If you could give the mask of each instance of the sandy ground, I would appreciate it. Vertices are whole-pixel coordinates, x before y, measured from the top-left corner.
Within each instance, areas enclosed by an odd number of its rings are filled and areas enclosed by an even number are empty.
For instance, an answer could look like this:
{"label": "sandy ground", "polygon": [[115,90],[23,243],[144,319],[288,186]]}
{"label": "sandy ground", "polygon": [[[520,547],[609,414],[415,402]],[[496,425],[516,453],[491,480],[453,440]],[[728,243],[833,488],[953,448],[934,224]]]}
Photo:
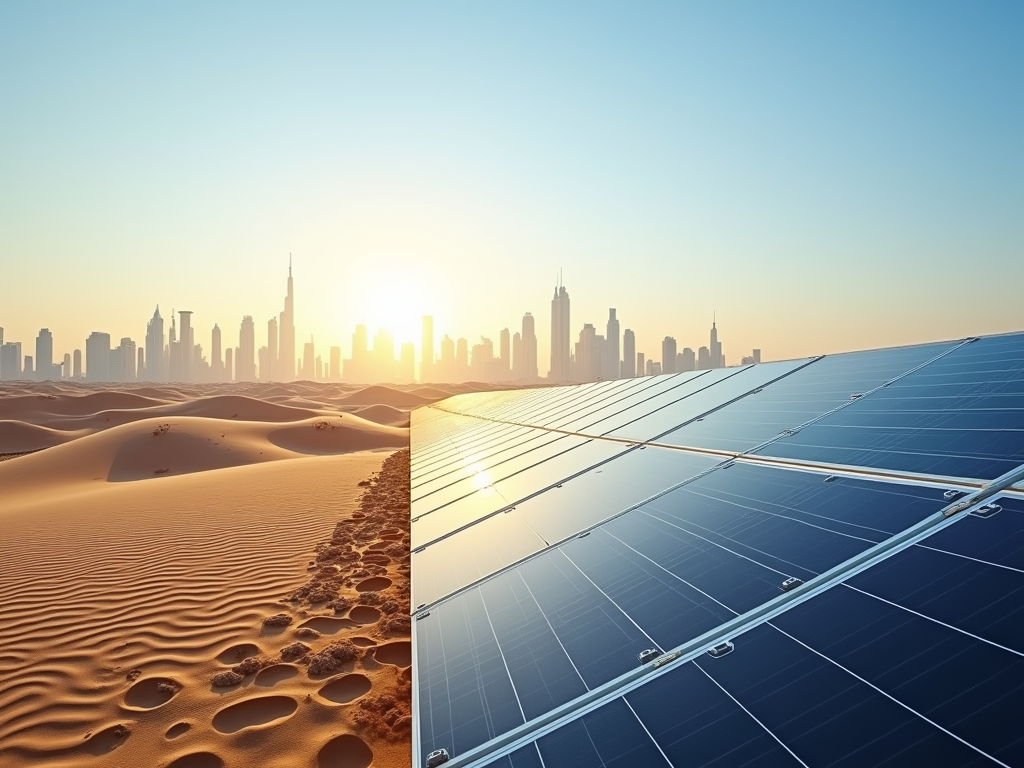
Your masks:
{"label": "sandy ground", "polygon": [[94,388],[64,384],[6,385],[0,393],[0,567],[0,766],[77,766],[389,768],[409,765],[410,681],[408,526],[409,504],[408,411],[452,390],[351,389],[303,383],[271,386]]}

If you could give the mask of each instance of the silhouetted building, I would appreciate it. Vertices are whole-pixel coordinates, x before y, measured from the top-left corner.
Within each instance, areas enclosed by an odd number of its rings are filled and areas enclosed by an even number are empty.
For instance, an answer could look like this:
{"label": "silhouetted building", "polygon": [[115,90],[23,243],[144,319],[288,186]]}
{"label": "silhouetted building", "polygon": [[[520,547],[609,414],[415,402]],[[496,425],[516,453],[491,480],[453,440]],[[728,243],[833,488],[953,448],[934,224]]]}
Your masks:
{"label": "silhouetted building", "polygon": [[564,286],[557,286],[551,304],[551,362],[548,377],[552,382],[569,382],[572,377],[571,355],[570,306],[569,296]]}
{"label": "silhouetted building", "polygon": [[181,382],[193,382],[193,359],[194,337],[191,325],[191,311],[178,311],[179,319],[179,326],[178,330],[179,338],[180,370]]}
{"label": "silhouetted building", "polygon": [[33,357],[29,355],[24,356],[23,371],[24,379],[31,380],[35,378],[35,374]]}
{"label": "silhouetted building", "polygon": [[645,354],[641,352],[636,354],[636,375],[639,376],[647,375],[646,371],[645,362]]}
{"label": "silhouetted building", "polygon": [[278,347],[279,341],[278,322],[277,318],[272,318],[268,321],[267,328],[267,362],[265,370],[261,365],[260,378],[267,381],[274,381],[279,380],[278,368],[279,364],[279,351]]}
{"label": "silhouetted building", "polygon": [[168,372],[164,366],[164,322],[157,305],[153,317],[148,321],[147,326],[145,344],[145,354],[146,360],[145,379],[149,381],[163,381],[167,380]]}
{"label": "silhouetted building", "polygon": [[82,351],[79,349],[75,349],[73,355],[73,379],[83,379]]}
{"label": "silhouetted building", "polygon": [[287,283],[287,292],[284,311],[280,314],[279,335],[279,341],[278,345],[279,357],[276,367],[276,374],[283,381],[292,381],[295,377],[296,356],[295,351],[294,299],[291,253],[289,259],[289,271]]}
{"label": "silhouetted building", "polygon": [[72,367],[71,356],[69,353],[65,353],[63,357],[63,362],[61,367],[62,371],[62,378],[71,378],[72,374]]}
{"label": "silhouetted building", "polygon": [[718,339],[718,334],[715,322],[713,320],[713,325],[710,334],[710,345],[709,349],[710,363],[710,368],[719,368],[724,367],[724,358],[721,344]]}
{"label": "silhouetted building", "polygon": [[622,358],[620,374],[621,378],[631,378],[635,376],[637,371],[636,367],[635,334],[631,329],[626,329],[623,333],[622,354]]}
{"label": "silhouetted building", "polygon": [[245,315],[240,326],[238,351],[235,361],[235,378],[239,381],[252,381],[256,379],[255,360],[255,331],[253,317]]}
{"label": "silhouetted building", "polygon": [[706,370],[711,368],[711,361],[710,352],[707,347],[701,346],[698,351],[697,360],[697,370]]}
{"label": "silhouetted building", "polygon": [[531,381],[539,379],[538,362],[537,339],[534,316],[528,311],[522,319],[522,334],[521,334],[524,363],[520,373],[520,378]]}
{"label": "silhouetted building", "polygon": [[618,379],[621,373],[620,346],[620,329],[619,322],[616,316],[616,309],[610,307],[606,330],[605,343],[602,355],[602,371],[601,378],[609,380]]}
{"label": "silhouetted building", "polygon": [[92,332],[86,341],[86,380],[92,382],[101,382],[110,380],[110,373],[109,369],[111,349],[111,341],[109,333]]}
{"label": "silhouetted building", "polygon": [[466,339],[461,337],[456,341],[454,380],[464,380],[469,371],[469,356],[468,343]]}
{"label": "silhouetted building", "polygon": [[761,348],[756,348],[752,350],[752,356],[755,363],[761,363]]}
{"label": "silhouetted building", "polygon": [[310,342],[305,343],[303,348],[302,369],[299,374],[299,378],[304,380],[315,381],[317,378],[315,364],[315,351],[313,338],[311,337]]}
{"label": "silhouetted building", "polygon": [[510,332],[508,328],[503,328],[499,336],[500,354],[499,358],[502,371],[500,380],[508,380],[511,369],[511,353]]}
{"label": "silhouetted building", "polygon": [[513,380],[518,381],[526,378],[524,373],[525,363],[523,356],[523,348],[521,333],[517,332],[513,334],[511,347],[512,357],[512,362],[511,375]]}
{"label": "silhouetted building", "polygon": [[213,381],[222,381],[227,378],[224,374],[224,365],[222,357],[222,333],[219,324],[215,324],[211,333],[211,358],[210,362],[211,372],[211,377]]}
{"label": "silhouetted building", "polygon": [[18,380],[22,378],[23,361],[22,360],[22,347],[21,342],[4,342],[0,347],[0,379],[5,380]]}
{"label": "silhouetted building", "polygon": [[258,363],[257,374],[258,378],[262,381],[267,381],[271,379],[265,377],[270,377],[269,348],[265,345],[260,347],[257,353],[257,365]]}
{"label": "silhouetted building", "polygon": [[229,382],[234,380],[234,364],[233,349],[228,347],[225,351],[225,357],[224,380]]}
{"label": "silhouetted building", "polygon": [[676,364],[677,346],[676,340],[672,337],[666,336],[662,343],[662,369],[664,373],[674,373]]}
{"label": "silhouetted building", "polygon": [[680,358],[681,362],[678,370],[681,372],[696,371],[696,358],[693,348],[685,347],[680,354]]}
{"label": "silhouetted building", "polygon": [[54,375],[53,354],[53,340],[51,332],[46,328],[42,328],[37,336],[35,347],[36,352],[35,356],[36,380],[52,380],[59,377]]}
{"label": "silhouetted building", "polygon": [[120,342],[117,352],[117,362],[116,381],[130,382],[136,380],[136,368],[137,356],[136,343],[131,339],[127,337],[123,337]]}
{"label": "silhouetted building", "polygon": [[451,382],[455,380],[456,373],[455,354],[455,342],[446,334],[442,339],[440,343],[440,355],[439,368],[437,372],[437,380],[443,382]]}

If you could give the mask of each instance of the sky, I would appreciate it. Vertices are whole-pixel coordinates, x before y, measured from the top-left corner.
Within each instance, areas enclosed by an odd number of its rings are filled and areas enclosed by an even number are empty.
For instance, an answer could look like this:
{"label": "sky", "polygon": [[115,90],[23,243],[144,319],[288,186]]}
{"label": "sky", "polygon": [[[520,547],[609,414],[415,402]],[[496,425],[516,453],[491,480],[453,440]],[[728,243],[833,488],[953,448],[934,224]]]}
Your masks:
{"label": "sky", "polygon": [[283,304],[289,252],[294,258],[297,336],[349,351],[355,323],[391,326],[398,341],[419,340],[418,316],[432,314],[437,335],[498,338],[501,327],[517,330],[524,311],[537,317],[541,373],[547,371],[550,301],[559,270],[572,299],[572,328],[591,321],[602,331],[611,306],[648,356],[659,360],[661,338],[672,334],[680,347],[706,345],[713,312],[730,364],[758,346],[767,360],[1024,329],[1024,4],[1017,2],[781,2],[108,3],[2,3],[0,18],[0,319],[6,338],[31,346],[40,326],[52,329],[58,359],[96,329],[141,341],[154,307],[192,310],[197,341],[207,347],[214,322],[233,345],[243,314],[255,317],[258,344]]}

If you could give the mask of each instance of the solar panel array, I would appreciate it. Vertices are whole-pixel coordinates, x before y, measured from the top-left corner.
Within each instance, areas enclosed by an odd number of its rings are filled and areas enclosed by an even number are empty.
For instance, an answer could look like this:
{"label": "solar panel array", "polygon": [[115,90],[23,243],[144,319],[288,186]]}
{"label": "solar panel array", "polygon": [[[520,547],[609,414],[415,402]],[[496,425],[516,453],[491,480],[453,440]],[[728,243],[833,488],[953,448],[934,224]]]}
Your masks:
{"label": "solar panel array", "polygon": [[739,367],[566,386],[461,395],[412,413],[412,563],[414,671],[414,765],[443,748],[453,766],[540,768],[645,766],[1024,765],[1024,485],[1024,333]]}

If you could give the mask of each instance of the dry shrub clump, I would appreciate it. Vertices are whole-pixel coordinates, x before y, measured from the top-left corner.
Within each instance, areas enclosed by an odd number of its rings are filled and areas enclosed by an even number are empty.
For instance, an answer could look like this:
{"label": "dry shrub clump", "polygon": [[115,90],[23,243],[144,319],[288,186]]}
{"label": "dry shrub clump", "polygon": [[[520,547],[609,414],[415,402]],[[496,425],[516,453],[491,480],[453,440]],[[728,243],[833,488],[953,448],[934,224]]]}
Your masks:
{"label": "dry shrub clump", "polygon": [[311,651],[311,647],[301,642],[296,642],[284,647],[281,651],[281,656],[284,661],[292,661],[303,657]]}
{"label": "dry shrub clump", "polygon": [[390,740],[397,740],[405,737],[411,723],[409,702],[410,698],[408,691],[396,690],[394,695],[389,693],[373,696],[367,696],[359,701],[358,708],[352,713],[352,718],[358,726],[376,736]]}
{"label": "dry shrub clump", "polygon": [[290,625],[293,621],[293,617],[283,613],[264,618],[263,626],[278,627],[285,627]]}
{"label": "dry shrub clump", "polygon": [[332,643],[315,654],[309,657],[308,670],[310,675],[320,675],[329,674],[336,671],[345,663],[359,657],[360,651],[350,640],[342,639]]}
{"label": "dry shrub clump", "polygon": [[409,634],[411,631],[411,619],[408,615],[402,614],[383,617],[378,625],[381,632],[387,634]]}
{"label": "dry shrub clump", "polygon": [[234,673],[245,676],[256,673],[261,669],[274,663],[273,661],[265,657],[261,657],[253,656],[245,659],[240,663],[231,669]]}
{"label": "dry shrub clump", "polygon": [[354,604],[354,603],[351,599],[343,597],[339,597],[328,604],[326,607],[331,608],[338,614],[348,611]]}
{"label": "dry shrub clump", "polygon": [[244,679],[242,675],[232,671],[226,671],[216,674],[211,678],[211,682],[214,687],[229,687],[241,683]]}

